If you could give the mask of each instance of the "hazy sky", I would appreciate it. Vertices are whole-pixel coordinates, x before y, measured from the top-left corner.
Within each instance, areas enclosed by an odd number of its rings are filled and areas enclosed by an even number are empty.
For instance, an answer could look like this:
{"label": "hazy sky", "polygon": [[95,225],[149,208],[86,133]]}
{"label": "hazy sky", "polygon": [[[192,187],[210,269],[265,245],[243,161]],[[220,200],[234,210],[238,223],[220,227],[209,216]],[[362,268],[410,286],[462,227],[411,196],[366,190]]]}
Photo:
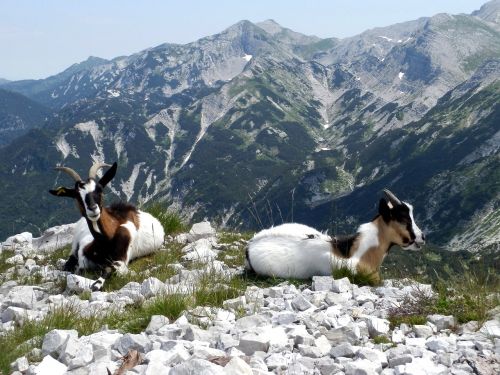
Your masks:
{"label": "hazy sky", "polygon": [[42,78],[58,73],[74,63],[85,60],[89,55],[110,58],[130,54],[165,42],[186,43],[218,32],[243,19],[255,22],[272,19],[284,26],[301,33],[323,37],[341,37],[352,36],[372,27],[383,26],[444,12],[455,14],[460,13],[470,13],[481,6],[486,0],[264,0],[141,0],[0,0],[0,77],[14,80],[28,78]]}

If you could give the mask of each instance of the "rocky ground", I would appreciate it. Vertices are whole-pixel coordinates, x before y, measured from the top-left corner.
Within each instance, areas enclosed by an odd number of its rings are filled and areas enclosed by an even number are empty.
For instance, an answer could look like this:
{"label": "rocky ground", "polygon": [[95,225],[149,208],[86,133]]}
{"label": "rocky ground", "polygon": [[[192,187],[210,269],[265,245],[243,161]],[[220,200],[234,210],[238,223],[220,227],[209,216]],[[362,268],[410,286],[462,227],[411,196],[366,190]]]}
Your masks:
{"label": "rocky ground", "polygon": [[[312,282],[298,287],[287,282],[264,288],[249,284],[241,296],[225,301],[222,307],[197,306],[185,312],[173,322],[163,315],[153,315],[145,331],[134,334],[106,328],[82,337],[76,330],[52,330],[43,337],[41,346],[10,364],[14,374],[156,374],[178,375],[183,374],[341,374],[352,375],[375,374],[498,374],[500,370],[500,313],[479,326],[475,321],[459,325],[453,316],[429,315],[425,324],[391,326],[387,319],[390,311],[418,296],[434,293],[430,286],[407,280],[387,280],[379,287],[356,286],[346,278],[335,280],[331,277],[314,277]],[[67,242],[66,234],[72,227],[59,227],[46,234],[43,241],[24,234],[11,238],[2,244],[3,250],[13,250],[14,254],[5,263],[13,265],[3,273],[4,281],[0,288],[1,334],[6,334],[27,319],[41,319],[57,306],[70,306],[84,316],[96,316],[112,310],[119,311],[130,305],[146,304],[159,296],[171,294],[188,295],[207,269],[228,277],[242,272],[242,268],[232,268],[217,259],[219,254],[242,245],[242,240],[228,244],[220,244],[216,232],[206,223],[200,223],[189,232],[167,240],[183,244],[181,262],[173,265],[175,275],[165,280],[147,276],[142,282],[130,282],[117,291],[93,292],[87,290],[92,280],[60,271],[62,259],[49,266],[37,264],[54,248]],[[5,281],[13,274],[37,278],[37,285],[22,285],[17,281]],[[54,294],[54,287],[62,279],[66,280],[65,292]],[[208,264],[202,268],[190,269],[184,263],[193,261]],[[39,358],[35,363],[26,358]]]}

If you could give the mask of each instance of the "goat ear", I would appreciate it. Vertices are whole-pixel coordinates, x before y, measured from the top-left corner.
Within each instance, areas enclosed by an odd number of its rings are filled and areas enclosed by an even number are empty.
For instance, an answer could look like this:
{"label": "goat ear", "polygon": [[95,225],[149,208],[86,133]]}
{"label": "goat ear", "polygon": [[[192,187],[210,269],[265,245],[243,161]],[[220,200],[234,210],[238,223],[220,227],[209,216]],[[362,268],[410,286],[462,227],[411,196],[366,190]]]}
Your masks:
{"label": "goat ear", "polygon": [[74,198],[76,197],[76,193],[75,189],[73,189],[62,187],[58,187],[57,189],[53,189],[49,190],[49,193],[56,196],[63,197],[67,197]]}
{"label": "goat ear", "polygon": [[99,181],[99,184],[103,187],[105,187],[115,176],[117,169],[117,164],[115,161],[112,166],[106,172],[103,176]]}
{"label": "goat ear", "polygon": [[388,202],[383,198],[381,198],[379,202],[379,213],[382,217],[385,222],[389,222],[391,218],[391,208]]}

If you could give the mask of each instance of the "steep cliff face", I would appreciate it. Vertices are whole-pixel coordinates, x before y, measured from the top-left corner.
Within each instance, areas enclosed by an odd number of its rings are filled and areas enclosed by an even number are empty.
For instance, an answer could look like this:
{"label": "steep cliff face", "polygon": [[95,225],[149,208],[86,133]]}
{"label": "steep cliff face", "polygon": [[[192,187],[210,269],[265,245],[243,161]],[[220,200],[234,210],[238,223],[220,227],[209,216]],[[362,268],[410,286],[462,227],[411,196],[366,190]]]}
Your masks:
{"label": "steep cliff face", "polygon": [[297,219],[320,227],[348,231],[356,222],[370,219],[381,189],[388,186],[416,205],[417,218],[425,224],[433,242],[469,247],[480,238],[488,238],[487,245],[496,243],[499,184],[494,182],[498,164],[498,67],[500,44],[498,25],[498,2],[491,2],[472,15],[441,15],[368,31],[349,39],[321,39],[296,33],[269,20],[257,25],[244,20],[218,34],[184,45],[164,44],[129,56],[108,60],[92,58],[46,80],[3,83],[2,87],[14,90],[57,110],[44,127],[19,138],[0,151],[0,177],[8,183],[0,188],[0,194],[14,198],[0,202],[6,217],[18,217],[13,229],[1,222],[0,233],[19,232],[29,225],[44,227],[71,218],[74,210],[44,193],[48,188],[65,182],[51,168],[61,162],[84,172],[94,160],[119,161],[119,173],[111,189],[112,195],[143,204],[155,198],[174,204],[194,218],[210,217],[229,225],[254,228]]}

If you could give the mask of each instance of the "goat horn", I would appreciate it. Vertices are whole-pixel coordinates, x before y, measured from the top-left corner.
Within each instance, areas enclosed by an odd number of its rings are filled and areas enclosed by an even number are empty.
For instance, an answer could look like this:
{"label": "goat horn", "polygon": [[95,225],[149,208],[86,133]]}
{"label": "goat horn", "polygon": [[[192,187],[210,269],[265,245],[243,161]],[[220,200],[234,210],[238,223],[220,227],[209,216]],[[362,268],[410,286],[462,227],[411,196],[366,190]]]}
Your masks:
{"label": "goat horn", "polygon": [[98,162],[93,164],[89,171],[89,178],[91,178],[95,179],[97,175],[97,171],[101,168],[106,167],[111,167],[111,165],[104,163],[103,163]]}
{"label": "goat horn", "polygon": [[55,170],[63,171],[64,172],[71,176],[76,182],[81,181],[83,181],[82,180],[78,173],[72,169],[68,167],[58,166],[59,167],[55,167]]}
{"label": "goat horn", "polygon": [[383,191],[387,199],[394,205],[401,205],[402,203],[392,192],[387,189],[384,189]]}

